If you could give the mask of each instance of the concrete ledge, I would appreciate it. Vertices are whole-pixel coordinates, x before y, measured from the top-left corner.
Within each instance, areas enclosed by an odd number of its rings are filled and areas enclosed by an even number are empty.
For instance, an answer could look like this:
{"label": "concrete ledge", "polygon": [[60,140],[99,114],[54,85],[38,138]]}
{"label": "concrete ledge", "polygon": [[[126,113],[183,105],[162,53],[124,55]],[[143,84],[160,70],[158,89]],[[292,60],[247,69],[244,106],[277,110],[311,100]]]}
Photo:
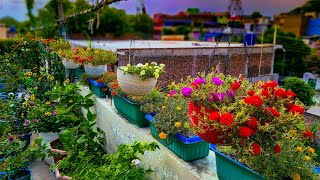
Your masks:
{"label": "concrete ledge", "polygon": [[95,97],[95,104],[97,115],[97,126],[105,132],[106,140],[106,148],[107,152],[111,153],[115,152],[118,145],[126,143],[132,143],[136,140],[140,141],[157,142],[160,148],[161,149],[154,152],[146,152],[145,155],[141,157],[141,164],[145,167],[149,167],[155,171],[151,177],[151,179],[173,179],[190,180],[209,179],[211,180],[218,179],[216,172],[215,161],[215,155],[211,150],[207,158],[194,161],[189,163],[182,160],[172,152],[157,141],[151,136],[149,127],[145,128],[139,128],[132,124],[120,115],[118,113],[114,106],[112,105],[110,100],[101,98]]}

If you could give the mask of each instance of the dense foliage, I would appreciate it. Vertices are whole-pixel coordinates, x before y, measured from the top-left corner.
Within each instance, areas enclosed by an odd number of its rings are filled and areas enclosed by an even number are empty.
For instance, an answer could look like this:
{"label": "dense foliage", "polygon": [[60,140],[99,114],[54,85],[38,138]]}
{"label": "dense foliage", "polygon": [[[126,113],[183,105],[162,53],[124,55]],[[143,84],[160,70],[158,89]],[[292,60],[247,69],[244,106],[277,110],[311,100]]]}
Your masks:
{"label": "dense foliage", "polygon": [[309,106],[313,104],[312,99],[315,94],[315,92],[311,86],[306,83],[305,82],[305,81],[299,78],[295,77],[291,77],[285,80],[284,88],[288,90],[293,90],[291,91],[295,92],[297,98],[306,105]]}

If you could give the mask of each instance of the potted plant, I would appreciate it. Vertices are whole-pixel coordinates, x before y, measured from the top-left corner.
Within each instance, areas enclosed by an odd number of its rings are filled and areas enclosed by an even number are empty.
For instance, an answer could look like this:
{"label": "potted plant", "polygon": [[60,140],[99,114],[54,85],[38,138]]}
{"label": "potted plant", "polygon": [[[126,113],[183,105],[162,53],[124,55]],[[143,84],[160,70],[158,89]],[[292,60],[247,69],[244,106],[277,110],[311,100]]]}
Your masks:
{"label": "potted plant", "polygon": [[187,113],[188,103],[185,99],[177,98],[167,98],[166,100],[162,101],[162,105],[161,109],[154,117],[148,114],[146,117],[150,122],[150,126],[152,135],[157,139],[164,145],[185,161],[191,161],[207,157],[209,153],[209,143],[203,141],[200,137],[196,135],[190,130],[189,125]]}
{"label": "potted plant", "polygon": [[[237,79],[220,74],[211,73],[204,78],[198,78],[191,81],[189,85],[179,85],[182,96],[193,101],[189,104],[189,108],[188,112],[192,128],[200,135],[204,135],[209,132],[212,137],[204,136],[207,140],[216,144],[218,151],[228,155],[237,161],[256,172],[267,179],[317,179],[319,178],[312,170],[314,166],[314,149],[305,145],[307,141],[312,141],[312,133],[304,121],[304,107],[302,103],[295,99],[295,93],[291,91],[287,91],[279,87],[276,82],[261,82],[249,85],[247,81],[241,77]],[[245,179],[252,179],[253,171],[245,171],[236,163],[231,163],[230,159],[220,155],[216,150],[217,171],[219,179],[226,179],[233,178],[239,174]]]}
{"label": "potted plant", "polygon": [[107,85],[108,84],[115,81],[116,79],[116,74],[112,72],[106,71],[103,75],[103,76],[96,80],[96,81],[92,79],[89,79],[89,89],[95,94],[99,97],[104,98],[105,98],[109,91]]}
{"label": "potted plant", "polygon": [[140,110],[141,106],[146,103],[150,102],[154,102],[159,100],[162,99],[162,95],[159,91],[155,90],[151,91],[148,95],[142,96],[133,96],[125,94],[119,87],[118,82],[114,82],[109,85],[113,101],[114,101],[114,105],[118,112],[126,118],[132,123],[138,126],[139,127],[145,127],[149,125],[149,122],[145,120],[145,117],[146,113]]}
{"label": "potted plant", "polygon": [[106,70],[106,65],[111,65],[117,62],[117,56],[114,52],[97,48],[98,49],[91,49],[90,47],[83,51],[80,56],[81,60],[81,61],[84,65],[85,70],[87,74],[94,76],[101,76]]}
{"label": "potted plant", "polygon": [[60,139],[58,138],[59,139],[55,139],[55,140],[50,142],[50,148],[52,149],[50,149],[53,154],[54,163],[56,164],[57,162],[61,160],[67,156],[67,152],[62,149],[64,149]]}
{"label": "potted plant", "polygon": [[149,63],[143,64],[131,65],[129,64],[126,66],[119,67],[117,71],[117,79],[121,89],[126,93],[126,94],[131,95],[139,96],[146,95],[151,92],[151,91],[155,86],[160,75],[164,73],[164,64],[157,65],[157,63],[153,62],[150,65]]}
{"label": "potted plant", "polygon": [[72,48],[74,49],[59,50],[57,53],[62,60],[62,62],[65,68],[70,69],[77,69],[80,65],[78,60],[79,54],[80,54],[84,51],[80,48],[81,49],[76,48]]}

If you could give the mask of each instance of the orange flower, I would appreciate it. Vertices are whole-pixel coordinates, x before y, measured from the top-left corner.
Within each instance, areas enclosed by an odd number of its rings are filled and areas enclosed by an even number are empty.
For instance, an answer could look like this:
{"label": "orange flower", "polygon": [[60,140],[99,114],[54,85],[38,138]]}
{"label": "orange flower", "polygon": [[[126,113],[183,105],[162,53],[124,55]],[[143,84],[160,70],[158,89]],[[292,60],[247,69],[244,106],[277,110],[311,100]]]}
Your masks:
{"label": "orange flower", "polygon": [[159,135],[159,138],[163,140],[167,138],[167,134],[166,134],[163,132],[162,131]]}
{"label": "orange flower", "polygon": [[181,128],[181,123],[180,122],[176,122],[175,125],[175,127],[179,128],[180,126]]}

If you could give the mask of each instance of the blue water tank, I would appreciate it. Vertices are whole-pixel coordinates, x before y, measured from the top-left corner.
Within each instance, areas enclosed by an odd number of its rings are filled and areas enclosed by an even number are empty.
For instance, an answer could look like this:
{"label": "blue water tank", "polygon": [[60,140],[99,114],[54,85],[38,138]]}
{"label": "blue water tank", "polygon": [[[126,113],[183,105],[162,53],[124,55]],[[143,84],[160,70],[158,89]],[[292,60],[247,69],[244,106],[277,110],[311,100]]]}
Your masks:
{"label": "blue water tank", "polygon": [[320,35],[320,18],[313,18],[315,19],[310,19],[309,21],[307,33],[308,36],[319,35]]}
{"label": "blue water tank", "polygon": [[250,46],[255,45],[256,38],[256,34],[254,33],[247,33],[246,35],[245,33],[244,40],[244,45],[246,46]]}

